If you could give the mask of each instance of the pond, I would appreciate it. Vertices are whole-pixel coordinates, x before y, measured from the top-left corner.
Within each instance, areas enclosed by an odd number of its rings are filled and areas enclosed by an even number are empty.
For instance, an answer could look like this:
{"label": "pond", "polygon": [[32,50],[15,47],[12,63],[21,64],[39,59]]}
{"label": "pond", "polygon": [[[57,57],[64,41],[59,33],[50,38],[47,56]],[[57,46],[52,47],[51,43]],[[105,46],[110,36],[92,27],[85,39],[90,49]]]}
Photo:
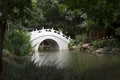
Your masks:
{"label": "pond", "polygon": [[103,66],[109,65],[120,64],[120,56],[115,55],[111,55],[97,54],[93,54],[77,51],[71,51],[65,50],[63,51],[42,51],[34,53],[33,57],[32,55],[32,60],[35,60],[33,61],[37,64],[36,65],[40,66],[41,65],[55,65],[53,64],[58,65],[56,66],[61,68],[65,67],[74,68],[75,71],[75,69],[77,70],[78,68],[78,66],[81,71],[82,72],[83,72],[89,69],[95,69],[99,68]]}

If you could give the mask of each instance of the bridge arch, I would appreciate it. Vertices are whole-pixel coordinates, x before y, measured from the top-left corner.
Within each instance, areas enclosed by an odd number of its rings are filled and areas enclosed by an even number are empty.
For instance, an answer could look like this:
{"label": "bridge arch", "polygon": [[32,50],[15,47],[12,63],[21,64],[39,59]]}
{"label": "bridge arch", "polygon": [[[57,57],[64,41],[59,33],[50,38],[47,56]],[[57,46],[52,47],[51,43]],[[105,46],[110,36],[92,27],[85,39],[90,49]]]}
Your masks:
{"label": "bridge arch", "polygon": [[[61,46],[58,41],[57,42],[54,38],[46,36],[47,37],[41,36],[43,37],[39,37],[39,38],[35,40],[39,42],[35,42],[37,43],[35,47],[35,51],[39,51],[38,50],[42,42],[46,40],[48,41],[48,45],[49,43],[51,48],[52,46],[52,50],[56,49],[54,50],[61,50]],[[53,42],[54,42],[54,43],[53,44]],[[53,49],[53,48],[54,48],[55,49]]]}
{"label": "bridge arch", "polygon": [[59,49],[59,45],[55,40],[51,39],[48,39],[48,38],[44,40],[39,44],[39,48],[37,48],[41,51],[42,50],[59,50],[60,48]]}
{"label": "bridge arch", "polygon": [[53,29],[46,29],[42,28],[44,29],[40,30],[33,31],[29,34],[31,34],[31,42],[33,47],[34,45],[34,50],[37,51],[39,50],[37,49],[41,46],[39,45],[43,45],[41,44],[45,41],[47,41],[51,48],[54,49],[60,50],[67,49],[68,49],[68,44],[70,40],[70,38],[66,36],[61,32],[57,31]]}

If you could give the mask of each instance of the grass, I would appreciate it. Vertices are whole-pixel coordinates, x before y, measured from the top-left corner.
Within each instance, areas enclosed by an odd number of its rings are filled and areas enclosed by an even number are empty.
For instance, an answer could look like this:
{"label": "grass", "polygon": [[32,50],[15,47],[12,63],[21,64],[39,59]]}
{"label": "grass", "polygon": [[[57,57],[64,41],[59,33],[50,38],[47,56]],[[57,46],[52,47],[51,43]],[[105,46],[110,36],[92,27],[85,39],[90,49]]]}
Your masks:
{"label": "grass", "polygon": [[[33,63],[28,61],[24,61],[23,63],[19,63],[15,61],[8,58],[5,58],[3,59],[4,63],[3,72],[3,76],[2,80],[120,80],[120,64],[118,64],[118,63],[101,66],[97,68],[92,69],[90,68],[89,68],[83,72],[81,72],[79,66],[75,69],[71,68],[58,68],[56,64],[52,63],[51,65],[45,65],[38,67],[34,64]],[[78,63],[77,60],[76,63]],[[71,65],[72,67],[72,64]]]}
{"label": "grass", "polygon": [[8,59],[4,59],[3,75],[3,79],[1,80],[80,80],[79,74],[73,74],[73,71],[68,70],[70,69],[62,68],[58,68],[57,65],[54,64],[49,66],[50,65],[45,65],[38,67],[31,62],[25,62],[24,64],[20,64],[15,62]]}

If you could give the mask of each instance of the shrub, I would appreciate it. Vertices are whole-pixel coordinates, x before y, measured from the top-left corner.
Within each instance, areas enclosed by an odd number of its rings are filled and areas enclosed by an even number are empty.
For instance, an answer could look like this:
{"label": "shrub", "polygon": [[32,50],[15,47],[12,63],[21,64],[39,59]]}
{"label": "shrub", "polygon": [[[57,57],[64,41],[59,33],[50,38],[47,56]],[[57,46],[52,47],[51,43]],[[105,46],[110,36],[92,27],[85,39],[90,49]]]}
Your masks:
{"label": "shrub", "polygon": [[115,38],[119,39],[120,41],[120,28],[116,28],[115,31]]}
{"label": "shrub", "polygon": [[75,39],[75,43],[78,44],[81,42],[86,42],[88,38],[87,34],[82,34],[80,35],[76,35]]}
{"label": "shrub", "polygon": [[92,44],[93,46],[98,48],[107,47],[107,46],[110,47],[118,47],[119,48],[120,47],[120,43],[119,40],[115,39],[104,39],[106,40],[101,40],[92,42]]}
{"label": "shrub", "polygon": [[5,39],[4,43],[5,49],[9,50],[10,52],[20,56],[22,56],[29,53],[31,50],[30,37],[25,29],[19,29],[21,30],[17,29],[11,29],[13,30],[9,29],[11,30],[6,31]]}
{"label": "shrub", "polygon": [[76,48],[81,48],[83,43],[87,42],[88,37],[87,34],[83,34],[79,35],[77,35],[76,34],[75,39],[72,39],[69,44],[69,48],[73,48],[71,47],[76,46]]}
{"label": "shrub", "polygon": [[115,31],[115,35],[120,36],[120,28],[116,28]]}
{"label": "shrub", "polygon": [[75,40],[71,39],[69,44],[68,45],[69,48],[73,48],[71,47],[75,45]]}
{"label": "shrub", "polygon": [[58,68],[57,65],[56,66],[53,62],[52,65],[49,66],[48,64],[48,66],[44,65],[38,67],[32,62],[28,62],[23,64],[19,64],[14,62],[12,62],[9,60],[5,59],[4,62],[3,76],[2,74],[3,78],[2,80],[81,80],[81,77],[79,73],[76,73],[72,70],[64,68]]}

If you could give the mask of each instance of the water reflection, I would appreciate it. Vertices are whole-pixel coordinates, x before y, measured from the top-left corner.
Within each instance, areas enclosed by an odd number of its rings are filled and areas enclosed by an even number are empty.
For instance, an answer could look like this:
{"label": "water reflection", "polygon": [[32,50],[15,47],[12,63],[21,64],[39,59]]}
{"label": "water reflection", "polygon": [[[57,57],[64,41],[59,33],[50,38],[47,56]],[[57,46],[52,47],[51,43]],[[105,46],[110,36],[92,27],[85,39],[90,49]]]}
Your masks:
{"label": "water reflection", "polygon": [[70,51],[67,50],[63,51],[47,51],[35,52],[33,56],[32,55],[32,59],[36,65],[40,66],[43,65],[52,65],[56,64],[59,67],[70,67],[75,69],[78,70],[78,67],[81,71],[85,72],[84,71],[90,68],[99,68],[103,66],[108,65],[120,64],[120,58],[119,56],[107,55],[101,54],[97,54],[83,53],[79,51]]}
{"label": "water reflection", "polygon": [[57,64],[58,67],[65,67],[68,62],[68,60],[70,56],[69,51],[68,50],[64,50],[62,51],[47,51],[35,52],[32,57],[32,59],[36,65],[40,66],[43,65],[52,65]]}

